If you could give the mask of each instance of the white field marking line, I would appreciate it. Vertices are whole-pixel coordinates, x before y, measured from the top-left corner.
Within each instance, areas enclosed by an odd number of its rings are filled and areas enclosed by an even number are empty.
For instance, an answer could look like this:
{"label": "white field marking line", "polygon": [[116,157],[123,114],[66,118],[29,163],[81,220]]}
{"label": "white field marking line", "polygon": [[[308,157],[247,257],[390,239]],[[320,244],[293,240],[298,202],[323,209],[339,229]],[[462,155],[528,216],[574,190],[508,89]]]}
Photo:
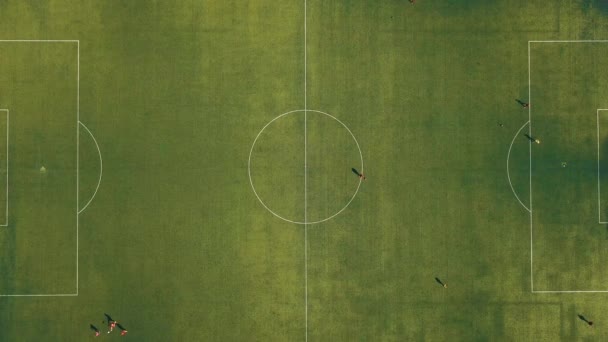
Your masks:
{"label": "white field marking line", "polygon": [[530,43],[608,43],[608,40],[530,40],[532,41],[527,41]]}
{"label": "white field marking line", "polygon": [[[79,126],[78,123],[76,132],[77,138],[77,165],[76,169],[77,179],[76,186],[77,190],[76,195],[77,196],[76,203],[76,223],[77,233],[76,264],[76,294],[0,294],[0,297],[55,297],[78,296],[78,264],[79,256],[78,258],[79,240],[78,201],[78,181],[79,175],[78,171],[79,155]],[[71,43],[77,43],[77,123],[80,122],[79,117],[79,79],[80,71],[79,73],[80,61],[79,40],[0,40],[0,44],[5,42],[12,43],[34,42],[43,43],[62,43],[66,42]]]}
{"label": "white field marking line", "polygon": [[[77,236],[76,243],[77,241],[76,252],[76,294],[80,293],[79,292],[79,213],[78,209],[79,203],[79,137],[80,125],[76,124],[77,128],[76,132],[77,136],[77,150],[76,155],[77,159],[76,172],[77,177],[76,188],[76,218]],[[80,79],[80,50],[79,41],[77,41],[77,105],[77,122],[80,123],[79,102],[80,104],[79,97],[80,87],[79,83]]]}
{"label": "white field marking line", "polygon": [[558,290],[554,290],[556,291],[550,290],[534,290],[536,291],[532,291],[532,293],[608,293],[608,290],[562,290],[564,291]]}
{"label": "white field marking line", "polygon": [[2,42],[12,42],[16,43],[27,42],[31,42],[50,43],[61,43],[65,42],[72,43],[76,43],[80,41],[78,40],[0,40],[0,44]]}
{"label": "white field marking line", "polygon": [[[530,229],[530,271],[531,291],[534,292],[533,281],[533,224],[532,201],[532,144],[530,141],[529,150],[529,197]],[[531,103],[531,50],[530,52],[531,44],[528,40],[528,103]],[[531,137],[531,108],[529,105],[528,110],[529,117],[528,124],[529,134]]]}
{"label": "white field marking line", "polygon": [[[308,109],[307,108],[307,0],[304,0],[304,110]],[[305,114],[306,116],[306,111]]]}
{"label": "white field marking line", "polygon": [[0,295],[0,297],[73,297],[78,296],[78,292],[74,294],[4,294]]}
{"label": "white field marking line", "polygon": [[507,160],[507,171],[508,181],[512,191],[514,195],[521,205],[530,213],[530,209],[527,207],[525,205],[520,199],[516,192],[515,191],[510,178],[509,165],[510,156],[512,147],[516,139],[519,135],[522,129],[527,125],[528,125],[529,121],[528,121],[518,130],[513,139],[511,143],[508,151]]}
{"label": "white field marking line", "polygon": [[304,255],[305,267],[304,271],[305,279],[305,341],[308,341],[308,290],[307,286],[308,282],[308,263],[307,248],[308,250],[307,217],[307,0],[304,0],[304,122],[304,151],[305,157],[304,166],[305,170],[304,181],[305,182],[304,187]]}
{"label": "white field marking line", "polygon": [[606,221],[602,221],[601,218],[600,193],[601,195],[600,186],[600,145],[599,141],[600,137],[599,113],[601,111],[608,111],[608,109],[597,109],[596,114],[597,112],[597,144],[598,152],[597,157],[598,171],[597,169],[598,177],[598,223],[601,224],[607,224],[608,222]]}
{"label": "white field marking line", "polygon": [[[308,235],[307,233],[308,229],[306,224],[304,227],[304,251],[305,267],[304,271],[305,279],[305,341],[309,340],[308,339],[308,290],[307,286],[308,282],[308,268],[307,259],[308,239]],[[305,220],[306,222],[306,218],[305,216]]]}
{"label": "white field marking line", "polygon": [[[309,221],[305,222],[291,220],[283,217],[273,211],[262,201],[254,187],[251,175],[251,161],[253,150],[257,141],[265,129],[276,120],[284,116],[298,112],[304,111],[302,108],[298,110],[294,110],[281,114],[266,124],[260,131],[254,140],[254,141],[250,150],[248,162],[248,173],[251,187],[258,201],[271,213],[275,216],[285,221],[297,224],[311,225],[327,221],[338,215],[346,209],[355,198],[359,190],[362,181],[360,179],[357,188],[350,200],[341,210],[331,216],[324,219],[312,222]],[[351,130],[341,121],[335,117],[327,113],[316,110],[307,109],[306,111],[318,113],[325,115],[335,120],[343,126],[348,131],[355,142],[359,152],[361,165],[361,172],[363,172],[363,159],[361,150],[358,142]]]}
{"label": "white field marking line", "polygon": [[6,132],[6,205],[5,224],[1,224],[0,226],[5,227],[9,226],[8,225],[8,209],[9,205],[8,201],[9,201],[8,197],[9,193],[8,187],[9,159],[9,110],[7,109],[0,109],[0,111],[2,111],[6,112],[6,127],[7,125]]}
{"label": "white field marking line", "polygon": [[100,172],[98,182],[95,190],[93,195],[92,196],[83,208],[78,212],[79,214],[86,209],[93,200],[97,193],[102,179],[103,169],[103,163],[102,156],[99,145],[91,131],[88,128],[88,127],[81,122],[78,123],[89,133],[95,144],[98,151],[99,158],[100,164]]}
{"label": "white field marking line", "polygon": [[596,110],[596,114],[597,122],[596,120],[597,128],[597,187],[598,209],[598,223],[600,224],[605,223],[601,221],[601,215],[600,194],[600,159],[599,161],[600,155],[600,142],[599,144],[600,137],[599,116],[599,112],[603,109],[598,109]]}
{"label": "white field marking line", "polygon": [[10,113],[8,109],[6,110],[7,114],[7,119],[6,123],[7,127],[6,140],[6,169],[7,167],[6,174],[6,206],[5,225],[8,226],[9,204],[9,161],[10,163],[9,154],[9,145],[10,123]]}

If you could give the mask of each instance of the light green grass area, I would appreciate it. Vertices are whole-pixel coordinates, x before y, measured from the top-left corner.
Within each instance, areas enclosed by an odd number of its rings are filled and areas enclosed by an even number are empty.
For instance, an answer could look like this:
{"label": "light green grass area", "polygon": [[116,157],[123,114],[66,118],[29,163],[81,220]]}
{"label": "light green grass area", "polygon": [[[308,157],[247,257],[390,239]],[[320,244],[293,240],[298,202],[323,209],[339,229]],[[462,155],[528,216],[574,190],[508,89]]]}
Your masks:
{"label": "light green grass area", "polygon": [[[600,182],[606,190],[602,208],[597,205],[597,108],[608,108],[605,71],[608,43],[581,45],[530,45],[532,88],[528,88],[528,40],[608,40],[608,8],[599,0],[552,1],[530,0],[458,1],[454,0],[335,1],[58,1],[42,3],[9,0],[0,4],[0,39],[71,39],[80,43],[0,43],[0,108],[10,108],[9,227],[0,228],[0,294],[78,294],[65,297],[0,297],[0,341],[85,341],[93,336],[90,323],[101,329],[103,340],[182,341],[601,341],[608,318],[603,306],[607,293],[532,293],[532,276],[535,290],[606,290],[606,226],[596,223],[608,204],[605,162],[608,112],[600,136]],[[4,194],[6,126],[0,111],[0,194]],[[130,331],[126,337],[105,333],[104,313],[108,313]],[[281,220],[262,206],[250,185],[268,208],[291,221],[320,221],[349,206],[332,220],[306,226]],[[531,132],[543,142],[531,146],[527,139],[529,112],[532,116]],[[577,318],[578,313],[596,322],[593,330]],[[522,108],[515,100],[532,101],[530,110]],[[75,213],[95,197],[79,216],[77,232]],[[352,167],[368,176],[361,184]],[[297,111],[274,121],[261,133],[268,122],[289,111]],[[436,276],[449,285],[445,289],[434,281]],[[528,210],[532,203],[533,238]],[[0,196],[0,224],[5,200]],[[507,177],[508,151],[511,186]]]}

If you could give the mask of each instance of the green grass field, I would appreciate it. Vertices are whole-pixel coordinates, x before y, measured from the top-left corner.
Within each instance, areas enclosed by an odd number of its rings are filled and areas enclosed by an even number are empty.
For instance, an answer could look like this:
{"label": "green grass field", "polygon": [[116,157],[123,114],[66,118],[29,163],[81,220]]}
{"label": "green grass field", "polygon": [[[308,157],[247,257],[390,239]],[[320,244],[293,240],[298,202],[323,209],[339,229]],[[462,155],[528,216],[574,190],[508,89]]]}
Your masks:
{"label": "green grass field", "polygon": [[[608,294],[608,120],[608,106],[608,40],[608,5],[602,0],[458,0],[324,1],[317,0],[279,1],[11,1],[0,4],[0,341],[85,341],[95,338],[90,323],[99,328],[102,340],[165,341],[602,341],[608,339],[608,313],[603,308]],[[130,331],[126,336],[105,333],[104,312],[109,314]],[[595,322],[593,329],[577,318],[579,314]],[[368,178],[361,182],[351,169],[363,171]],[[530,109],[522,108],[515,100],[530,101]],[[524,133],[543,141],[532,145]],[[449,285],[446,289],[435,282],[436,276]]]}

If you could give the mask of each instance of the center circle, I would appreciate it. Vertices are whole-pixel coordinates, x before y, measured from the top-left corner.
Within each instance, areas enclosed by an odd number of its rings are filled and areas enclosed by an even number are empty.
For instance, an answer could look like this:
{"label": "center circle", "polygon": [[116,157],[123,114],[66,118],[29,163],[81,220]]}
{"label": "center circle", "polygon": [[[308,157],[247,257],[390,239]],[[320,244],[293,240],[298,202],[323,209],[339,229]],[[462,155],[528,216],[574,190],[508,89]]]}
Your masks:
{"label": "center circle", "polygon": [[304,225],[315,224],[330,220],[345,210],[355,198],[361,185],[361,179],[353,171],[363,172],[363,157],[357,140],[349,128],[337,118],[325,112],[307,109],[290,111],[277,116],[265,125],[257,135],[251,147],[248,163],[249,180],[253,191],[260,203],[273,215],[288,222]]}

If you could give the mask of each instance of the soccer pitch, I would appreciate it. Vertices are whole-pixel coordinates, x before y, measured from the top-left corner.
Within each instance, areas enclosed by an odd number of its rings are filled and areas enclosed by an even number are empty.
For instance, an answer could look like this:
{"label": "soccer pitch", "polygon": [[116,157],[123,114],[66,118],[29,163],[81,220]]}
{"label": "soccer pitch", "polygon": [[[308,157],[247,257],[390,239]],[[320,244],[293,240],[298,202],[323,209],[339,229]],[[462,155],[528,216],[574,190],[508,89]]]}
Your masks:
{"label": "soccer pitch", "polygon": [[[608,8],[603,0],[512,0],[278,1],[57,1],[41,3],[8,0],[0,5],[0,300],[0,341],[85,341],[92,338],[155,341],[603,341],[608,335],[608,316],[603,305],[608,296],[608,164]],[[106,313],[121,325],[108,335]]]}

